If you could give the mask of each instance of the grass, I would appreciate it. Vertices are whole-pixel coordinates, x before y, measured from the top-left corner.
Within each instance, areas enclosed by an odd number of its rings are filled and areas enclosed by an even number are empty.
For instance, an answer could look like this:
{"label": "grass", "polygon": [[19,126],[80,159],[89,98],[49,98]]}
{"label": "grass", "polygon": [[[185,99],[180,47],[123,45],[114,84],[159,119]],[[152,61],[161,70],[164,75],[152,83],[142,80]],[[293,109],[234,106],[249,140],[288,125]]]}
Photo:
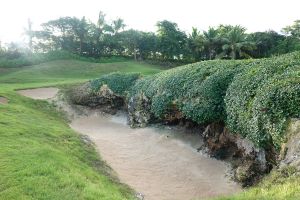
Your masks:
{"label": "grass", "polygon": [[132,190],[118,181],[106,165],[100,159],[93,146],[85,143],[81,140],[79,135],[70,129],[62,114],[55,111],[54,107],[45,101],[35,100],[18,95],[14,90],[24,88],[30,88],[81,82],[98,76],[105,73],[115,71],[134,72],[138,71],[144,74],[152,74],[161,70],[155,66],[130,62],[106,63],[99,64],[73,60],[62,60],[21,68],[0,69],[0,95],[9,99],[9,104],[4,105],[0,104],[0,139],[1,143],[0,150],[0,199],[7,200],[22,199],[49,199],[53,200],[94,199],[112,200],[134,199]]}
{"label": "grass", "polygon": [[297,174],[295,169],[291,167],[283,169],[279,171],[274,171],[263,180],[260,184],[241,193],[233,196],[216,198],[215,200],[296,200],[300,199],[300,178]]}
{"label": "grass", "polygon": [[60,82],[69,83],[88,80],[92,78],[96,78],[103,74],[115,71],[126,72],[140,72],[147,75],[159,72],[161,69],[156,66],[148,64],[142,64],[137,62],[131,61],[126,62],[106,63],[94,63],[82,61],[74,60],[60,60],[58,61],[53,61],[46,63],[27,67],[19,68],[2,69],[0,76],[0,83],[53,83]]}

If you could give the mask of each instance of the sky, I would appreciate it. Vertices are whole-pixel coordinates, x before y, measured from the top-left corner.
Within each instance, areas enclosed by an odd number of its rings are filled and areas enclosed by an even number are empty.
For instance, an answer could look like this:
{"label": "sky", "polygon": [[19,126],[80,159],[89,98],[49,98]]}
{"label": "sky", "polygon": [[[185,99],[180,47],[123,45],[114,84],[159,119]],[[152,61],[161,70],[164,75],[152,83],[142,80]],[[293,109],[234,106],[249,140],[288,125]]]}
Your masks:
{"label": "sky", "polygon": [[24,29],[26,26],[29,17],[33,23],[33,28],[36,30],[40,29],[40,24],[44,22],[64,16],[75,16],[80,18],[84,16],[94,22],[96,22],[99,11],[103,11],[106,15],[108,20],[112,20],[119,17],[123,19],[128,28],[132,28],[144,31],[156,31],[155,25],[157,21],[165,20],[169,20],[177,23],[180,29],[190,33],[192,27],[196,27],[200,30],[206,30],[210,26],[216,26],[220,24],[242,25],[247,28],[249,32],[271,30],[279,31],[284,27],[293,23],[294,20],[300,19],[300,0],[3,0],[0,4],[0,40],[4,43],[14,41],[20,41],[24,40]]}

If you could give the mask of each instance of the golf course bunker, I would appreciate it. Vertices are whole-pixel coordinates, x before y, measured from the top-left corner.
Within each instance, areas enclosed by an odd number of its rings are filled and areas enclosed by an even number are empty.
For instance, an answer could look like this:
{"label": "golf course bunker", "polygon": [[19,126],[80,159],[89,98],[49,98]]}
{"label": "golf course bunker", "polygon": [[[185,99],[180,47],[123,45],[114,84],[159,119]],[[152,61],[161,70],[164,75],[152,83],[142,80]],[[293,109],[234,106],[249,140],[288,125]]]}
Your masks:
{"label": "golf course bunker", "polygon": [[1,97],[0,95],[0,104],[8,104],[8,99],[4,97]]}
{"label": "golf course bunker", "polygon": [[113,116],[94,112],[86,116],[80,116],[73,120],[71,124],[72,128],[81,134],[88,135],[95,144],[102,157],[117,173],[121,181],[125,183],[143,195],[145,200],[181,200],[200,199],[239,192],[241,188],[227,176],[230,167],[225,163],[209,157],[197,152],[197,147],[201,146],[201,138],[194,134],[183,133],[183,131],[164,128],[149,128],[131,129],[126,123],[126,117],[123,113]]}
{"label": "golf course bunker", "polygon": [[48,87],[50,88],[38,88],[34,89],[18,90],[17,92],[22,95],[28,97],[35,99],[45,100],[46,99],[50,99],[54,97],[55,97],[59,90],[58,88]]}

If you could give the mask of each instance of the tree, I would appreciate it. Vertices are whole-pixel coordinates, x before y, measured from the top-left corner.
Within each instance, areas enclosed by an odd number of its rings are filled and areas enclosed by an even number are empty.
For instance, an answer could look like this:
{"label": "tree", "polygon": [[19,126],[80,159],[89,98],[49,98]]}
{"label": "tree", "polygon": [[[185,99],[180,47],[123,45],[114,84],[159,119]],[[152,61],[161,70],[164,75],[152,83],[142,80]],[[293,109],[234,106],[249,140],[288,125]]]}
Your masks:
{"label": "tree", "polygon": [[27,24],[27,28],[25,29],[25,33],[28,37],[28,46],[31,52],[32,52],[33,43],[34,31],[32,29],[32,24],[33,24],[31,20],[29,19],[28,18]]}
{"label": "tree", "polygon": [[188,47],[190,51],[193,61],[199,61],[201,59],[203,51],[204,51],[204,36],[198,30],[198,29],[193,27],[192,29],[192,33],[189,35],[188,40]]}
{"label": "tree", "polygon": [[300,20],[295,20],[297,21],[294,21],[293,25],[289,26],[286,27],[281,30],[285,33],[285,34],[290,35],[299,39],[300,39]]}
{"label": "tree", "polygon": [[76,18],[72,18],[73,20],[72,28],[74,32],[74,35],[78,38],[79,42],[79,54],[82,54],[83,52],[83,44],[86,37],[88,33],[88,25],[86,21],[85,17],[84,17],[80,20]]}
{"label": "tree", "polygon": [[119,32],[119,31],[124,29],[126,26],[124,23],[124,20],[120,18],[119,18],[115,20],[114,19],[112,27],[115,34]]}
{"label": "tree", "polygon": [[177,24],[166,20],[157,23],[158,31],[157,30],[158,35],[159,43],[158,45],[161,53],[164,59],[172,59],[177,58],[177,59],[181,58],[186,49],[186,47],[187,37],[185,33],[179,29]]}
{"label": "tree", "polygon": [[71,18],[72,17],[62,17],[56,20],[52,20],[48,22],[43,24],[44,32],[50,33],[49,36],[54,42],[55,40],[56,45],[60,46],[62,49],[74,52],[78,52],[80,54],[84,53],[83,52],[83,48],[84,42],[88,34],[89,29],[89,25],[84,16],[81,20],[75,17]]}
{"label": "tree", "polygon": [[224,32],[220,31],[221,36],[225,35],[222,38],[223,43],[224,41],[224,45],[222,47],[223,51],[221,55],[220,54],[221,57],[226,56],[230,57],[231,59],[235,59],[245,57],[251,57],[245,52],[248,50],[252,50],[255,46],[254,44],[248,41],[247,41],[246,37],[245,28],[238,25],[236,26],[224,26],[219,29],[225,28],[224,29],[226,30]]}
{"label": "tree", "polygon": [[141,32],[141,35],[138,46],[139,47],[140,59],[151,59],[155,58],[156,54],[156,53],[158,50],[157,48],[158,40],[157,36],[154,33],[150,32]]}
{"label": "tree", "polygon": [[128,52],[129,56],[131,54],[133,54],[135,60],[137,60],[138,47],[139,41],[141,37],[141,32],[131,29],[130,30],[124,31],[120,33],[121,37],[122,37],[122,41],[125,48]]}
{"label": "tree", "polygon": [[257,58],[268,57],[272,55],[273,54],[278,54],[278,48],[281,42],[282,43],[284,39],[285,41],[285,36],[281,35],[274,31],[268,31],[264,32],[259,32],[251,33],[247,36],[247,40],[255,44],[256,48],[250,52],[251,56]]}
{"label": "tree", "polygon": [[215,58],[215,57],[217,54],[217,50],[220,39],[219,37],[218,30],[212,27],[209,27],[208,31],[204,31],[203,33],[204,43],[204,47],[206,54],[206,58],[210,60]]}

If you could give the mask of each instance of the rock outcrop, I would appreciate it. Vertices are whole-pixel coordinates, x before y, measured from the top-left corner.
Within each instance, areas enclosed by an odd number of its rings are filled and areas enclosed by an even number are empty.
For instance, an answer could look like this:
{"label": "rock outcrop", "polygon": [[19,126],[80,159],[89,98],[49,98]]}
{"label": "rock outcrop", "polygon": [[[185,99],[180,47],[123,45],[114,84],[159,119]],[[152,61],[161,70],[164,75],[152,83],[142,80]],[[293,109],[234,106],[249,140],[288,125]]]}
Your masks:
{"label": "rock outcrop", "polygon": [[280,168],[283,168],[287,166],[290,166],[295,167],[300,173],[300,119],[292,119],[288,129],[287,132],[287,137],[289,138],[286,143],[282,145],[280,156],[279,160],[281,160],[280,164]]}
{"label": "rock outcrop", "polygon": [[223,160],[228,160],[233,163],[234,171],[234,178],[244,186],[248,186],[254,183],[265,173],[269,170],[267,159],[266,151],[260,148],[255,147],[252,142],[236,134],[231,134],[227,128],[225,127],[223,123],[213,123],[208,125],[205,130],[202,134],[204,139],[207,150],[210,155]]}
{"label": "rock outcrop", "polygon": [[124,97],[120,96],[116,94],[106,85],[102,85],[98,91],[92,91],[90,86],[89,83],[84,84],[84,85],[77,87],[71,91],[70,98],[73,103],[81,105],[88,106],[94,108],[100,108],[102,111],[113,114],[119,109],[123,108],[125,104],[125,102]]}
{"label": "rock outcrop", "polygon": [[154,117],[153,116],[150,111],[151,107],[151,103],[149,99],[143,94],[142,93],[131,97],[128,101],[128,122],[131,127],[143,127],[147,126]]}

